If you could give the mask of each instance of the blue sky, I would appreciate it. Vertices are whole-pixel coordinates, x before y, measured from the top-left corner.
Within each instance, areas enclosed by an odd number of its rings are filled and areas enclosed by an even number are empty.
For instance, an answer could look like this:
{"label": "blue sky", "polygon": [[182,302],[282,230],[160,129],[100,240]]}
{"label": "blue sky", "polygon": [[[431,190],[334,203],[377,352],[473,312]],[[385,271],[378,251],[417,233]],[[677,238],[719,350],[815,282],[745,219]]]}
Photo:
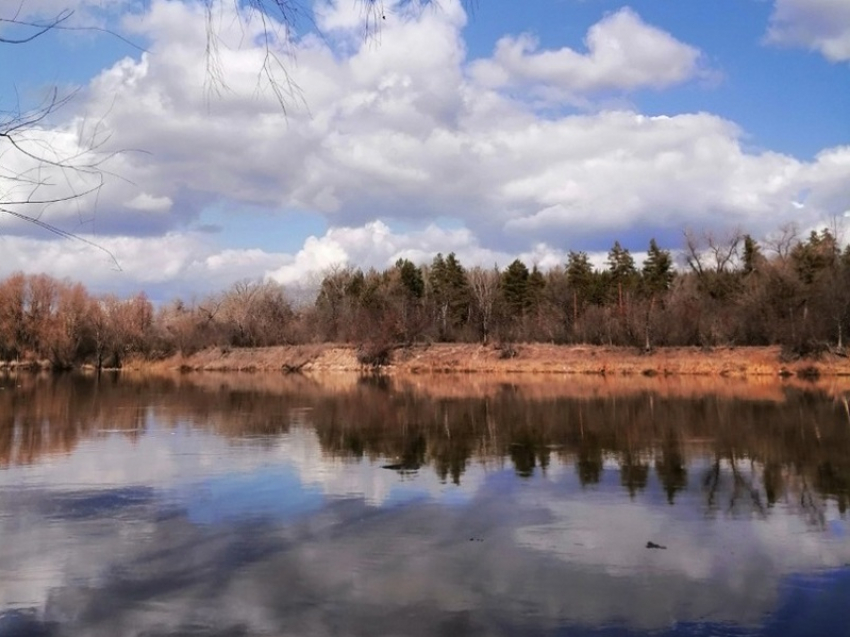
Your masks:
{"label": "blue sky", "polygon": [[587,29],[605,14],[629,5],[647,22],[704,51],[708,63],[720,76],[715,84],[688,84],[663,91],[645,91],[629,96],[641,112],[656,114],[684,113],[706,110],[732,120],[745,129],[753,145],[808,158],[838,140],[846,143],[850,138],[850,91],[840,89],[848,83],[848,64],[831,64],[816,52],[789,46],[766,46],[764,40],[774,7],[771,2],[755,0],[730,0],[675,2],[640,0],[626,3],[602,0],[566,1],[538,0],[520,3],[500,2],[498,11],[480,7],[466,29],[470,57],[485,57],[491,53],[495,41],[505,33],[529,31],[537,35],[543,47],[558,48],[565,46],[580,48]]}
{"label": "blue sky", "polygon": [[[50,206],[12,207],[88,239],[114,253],[120,266],[86,243],[69,241],[7,217],[0,218],[0,276],[20,269],[79,279],[97,291],[127,292],[143,289],[161,299],[220,288],[243,278],[273,278],[293,288],[307,288],[334,264],[384,267],[402,256],[426,264],[436,252],[455,251],[466,265],[504,265],[517,256],[546,268],[562,263],[569,249],[603,254],[617,238],[638,255],[653,236],[675,251],[686,228],[721,235],[740,228],[764,239],[791,222],[802,232],[842,219],[850,206],[850,3],[846,0],[716,0],[664,1],[546,0],[479,2],[470,15],[458,0],[441,0],[436,8],[385,0],[380,32],[364,39],[364,13],[355,0],[307,2],[322,37],[303,20],[288,36],[276,29],[274,76],[285,89],[287,75],[299,89],[284,96],[285,114],[262,74],[261,21],[226,0],[212,5],[222,86],[211,92],[203,11],[190,0],[25,0],[21,16],[30,21],[73,8],[72,30],[50,33],[26,45],[0,45],[2,108],[13,111],[15,90],[26,108],[53,86],[79,92],[25,141],[78,167],[49,177],[34,198],[58,198],[103,184],[91,195]],[[23,190],[7,176],[33,170],[25,156],[6,151],[0,204],[18,201]],[[85,28],[108,27],[131,42]]]}

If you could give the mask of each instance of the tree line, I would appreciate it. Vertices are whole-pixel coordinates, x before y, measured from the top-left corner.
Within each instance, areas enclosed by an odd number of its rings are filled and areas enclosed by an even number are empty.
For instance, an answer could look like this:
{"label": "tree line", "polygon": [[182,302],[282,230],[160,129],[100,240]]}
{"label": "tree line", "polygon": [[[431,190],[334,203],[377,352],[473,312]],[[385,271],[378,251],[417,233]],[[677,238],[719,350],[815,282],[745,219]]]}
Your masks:
{"label": "tree line", "polygon": [[720,240],[709,234],[686,233],[682,268],[675,267],[672,253],[651,240],[640,268],[629,250],[615,241],[602,268],[594,267],[587,252],[570,251],[565,263],[545,271],[516,259],[505,268],[464,267],[455,254],[438,254],[426,265],[402,259],[384,270],[339,266],[325,272],[312,302],[296,306],[280,285],[270,281],[240,281],[226,290],[193,300],[177,299],[157,307],[142,293],[128,298],[92,295],[80,284],[41,275],[14,274],[0,282],[0,361],[42,360],[59,369],[87,363],[100,367],[118,367],[130,356],[156,358],[213,347],[251,347],[322,342],[350,343],[360,346],[365,358],[383,358],[393,347],[430,342],[462,342],[504,345],[516,342],[580,343],[651,348],[662,346],[782,345],[789,354],[808,355],[831,349],[843,353],[845,335],[850,327],[850,245],[842,248],[835,232],[825,229],[801,239],[789,230],[763,244],[740,232]]}

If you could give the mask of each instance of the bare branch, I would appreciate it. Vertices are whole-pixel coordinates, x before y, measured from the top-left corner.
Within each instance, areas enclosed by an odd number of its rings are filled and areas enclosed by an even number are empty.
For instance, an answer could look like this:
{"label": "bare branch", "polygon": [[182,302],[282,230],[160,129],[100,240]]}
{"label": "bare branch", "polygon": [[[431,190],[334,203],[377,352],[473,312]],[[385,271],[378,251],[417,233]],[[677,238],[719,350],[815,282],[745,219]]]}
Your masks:
{"label": "bare branch", "polygon": [[790,255],[792,249],[798,243],[799,237],[799,230],[797,226],[793,223],[787,223],[780,227],[778,231],[770,234],[764,241],[765,246],[770,250],[776,253],[781,260],[786,260]]}
{"label": "bare branch", "polygon": [[0,44],[24,44],[32,41],[46,33],[57,28],[70,18],[74,14],[73,10],[66,9],[50,20],[46,22],[33,22],[18,20],[22,4],[12,18],[0,18],[0,26],[5,24],[27,29],[35,29],[32,33],[20,38],[8,38],[0,37]]}
{"label": "bare branch", "polygon": [[105,163],[118,153],[100,153],[110,136],[102,134],[100,122],[95,125],[91,133],[84,139],[84,127],[80,129],[80,136],[72,149],[65,151],[51,141],[48,128],[43,126],[51,115],[64,106],[75,96],[74,92],[62,97],[54,87],[39,106],[29,111],[7,111],[0,116],[0,188],[0,213],[29,223],[63,238],[75,240],[94,247],[108,255],[115,266],[120,270],[116,257],[107,249],[90,240],[45,221],[41,218],[49,207],[82,201],[92,195],[96,203],[106,175]]}
{"label": "bare branch", "polygon": [[699,237],[691,230],[684,231],[685,241],[685,257],[686,263],[697,275],[702,276],[708,271],[718,274],[732,270],[737,266],[739,256],[739,249],[744,236],[743,232],[739,229],[735,229],[727,234],[725,238],[718,239],[712,232],[703,232]]}
{"label": "bare branch", "polygon": [[61,237],[78,241],[95,248],[105,253],[112,261],[117,271],[123,271],[115,256],[112,252],[100,245],[85,238],[70,232],[65,231],[51,224],[42,221],[35,217],[31,217],[7,208],[0,206],[0,212],[4,213],[19,219],[33,224]]}

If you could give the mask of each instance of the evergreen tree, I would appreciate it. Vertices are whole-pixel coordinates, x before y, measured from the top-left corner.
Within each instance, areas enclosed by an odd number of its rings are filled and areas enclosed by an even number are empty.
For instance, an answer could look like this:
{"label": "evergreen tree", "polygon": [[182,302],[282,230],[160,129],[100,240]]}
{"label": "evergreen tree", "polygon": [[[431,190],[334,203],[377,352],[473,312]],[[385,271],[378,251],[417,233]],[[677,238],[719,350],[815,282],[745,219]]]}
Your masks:
{"label": "evergreen tree", "polygon": [[419,299],[423,297],[425,286],[421,270],[408,259],[399,259],[395,265],[399,273],[399,277],[402,289],[406,295],[412,298]]}
{"label": "evergreen tree", "polygon": [[659,248],[654,237],[650,242],[646,260],[645,260],[641,271],[644,290],[650,295],[654,295],[668,290],[674,277],[673,264],[670,252]]}
{"label": "evergreen tree", "polygon": [[529,295],[529,283],[530,273],[526,265],[521,260],[516,259],[506,268],[501,277],[501,289],[504,300],[510,314],[514,317],[521,316],[528,305]]}
{"label": "evergreen tree", "polygon": [[657,298],[668,290],[674,277],[672,259],[669,251],[663,250],[658,247],[656,240],[652,237],[647,253],[647,257],[643,265],[641,273],[641,283],[644,293],[650,298],[646,306],[646,313],[644,326],[645,350],[651,350],[653,342],[652,327],[653,319],[652,315],[656,305]]}
{"label": "evergreen tree", "polygon": [[441,341],[448,337],[450,329],[460,326],[466,321],[469,315],[469,305],[471,301],[471,293],[466,273],[453,252],[444,258],[440,252],[434,259],[428,274],[428,282],[436,313]]}
{"label": "evergreen tree", "polygon": [[807,284],[812,284],[819,273],[836,263],[840,253],[837,241],[828,229],[823,229],[819,235],[815,230],[811,232],[808,241],[797,244],[790,253],[796,271],[801,280]]}
{"label": "evergreen tree", "polygon": [[633,258],[628,249],[623,248],[617,240],[608,253],[608,259],[610,278],[611,282],[615,285],[629,285],[634,281],[637,274]]}
{"label": "evergreen tree", "polygon": [[758,271],[761,263],[764,259],[759,244],[748,234],[744,235],[743,256],[743,262],[742,271],[744,275],[748,275],[754,272]]}
{"label": "evergreen tree", "polygon": [[541,303],[546,285],[546,280],[540,269],[534,264],[528,280],[528,285],[527,304],[529,308],[535,308]]}
{"label": "evergreen tree", "polygon": [[566,273],[568,283],[572,296],[572,305],[573,321],[577,320],[585,305],[594,297],[595,279],[595,273],[586,253],[570,251],[568,257]]}
{"label": "evergreen tree", "polygon": [[567,279],[570,287],[579,292],[585,297],[589,296],[589,292],[593,284],[594,272],[589,260],[586,252],[576,252],[570,251],[566,268]]}
{"label": "evergreen tree", "polygon": [[619,311],[621,315],[625,313],[627,302],[628,292],[637,280],[637,271],[635,267],[634,260],[629,251],[621,246],[616,240],[608,255],[609,268],[607,274],[607,282],[616,300]]}

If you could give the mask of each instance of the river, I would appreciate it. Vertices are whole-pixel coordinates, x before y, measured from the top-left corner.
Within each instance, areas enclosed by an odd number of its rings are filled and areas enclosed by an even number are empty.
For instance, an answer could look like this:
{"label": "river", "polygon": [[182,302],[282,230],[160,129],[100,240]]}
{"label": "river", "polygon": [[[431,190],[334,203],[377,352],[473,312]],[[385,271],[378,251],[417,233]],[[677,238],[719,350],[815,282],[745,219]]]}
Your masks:
{"label": "river", "polygon": [[844,391],[830,385],[667,378],[417,376],[401,379],[235,373],[162,376],[0,375],[0,636],[318,635],[850,635],[850,412]]}

